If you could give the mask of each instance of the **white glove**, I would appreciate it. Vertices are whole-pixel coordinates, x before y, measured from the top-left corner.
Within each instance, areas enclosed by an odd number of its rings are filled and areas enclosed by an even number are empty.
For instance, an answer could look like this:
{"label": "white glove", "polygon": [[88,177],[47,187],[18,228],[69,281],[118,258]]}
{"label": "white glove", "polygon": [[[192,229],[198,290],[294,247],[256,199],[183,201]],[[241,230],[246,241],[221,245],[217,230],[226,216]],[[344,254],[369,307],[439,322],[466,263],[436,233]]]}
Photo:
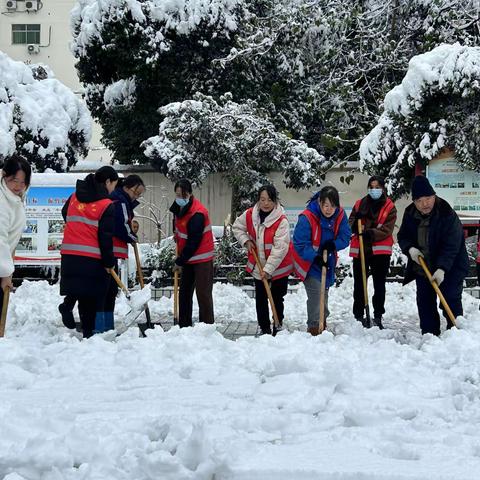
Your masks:
{"label": "white glove", "polygon": [[411,247],[408,251],[409,254],[412,260],[416,263],[420,265],[419,258],[419,256],[423,256],[421,251],[418,249],[414,247]]}
{"label": "white glove", "polygon": [[445,273],[444,270],[440,269],[437,269],[432,276],[432,280],[435,280],[437,284],[437,285],[441,286],[440,285],[444,280]]}

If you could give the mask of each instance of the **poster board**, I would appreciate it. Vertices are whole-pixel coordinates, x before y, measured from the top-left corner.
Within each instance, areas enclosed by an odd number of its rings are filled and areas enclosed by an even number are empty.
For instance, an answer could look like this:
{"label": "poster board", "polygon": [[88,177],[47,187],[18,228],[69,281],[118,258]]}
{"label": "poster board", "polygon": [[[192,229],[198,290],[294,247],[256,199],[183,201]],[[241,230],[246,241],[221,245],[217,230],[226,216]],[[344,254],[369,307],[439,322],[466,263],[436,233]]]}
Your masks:
{"label": "poster board", "polygon": [[462,170],[455,159],[451,151],[430,161],[426,170],[426,175],[438,196],[446,200],[456,212],[463,222],[468,221],[478,222],[480,219],[480,173],[469,170]]}
{"label": "poster board", "polygon": [[64,222],[61,213],[62,207],[75,189],[76,180],[85,176],[84,174],[32,174],[32,183],[26,194],[26,227],[15,251],[15,265],[26,266],[60,266],[60,249],[63,239]]}

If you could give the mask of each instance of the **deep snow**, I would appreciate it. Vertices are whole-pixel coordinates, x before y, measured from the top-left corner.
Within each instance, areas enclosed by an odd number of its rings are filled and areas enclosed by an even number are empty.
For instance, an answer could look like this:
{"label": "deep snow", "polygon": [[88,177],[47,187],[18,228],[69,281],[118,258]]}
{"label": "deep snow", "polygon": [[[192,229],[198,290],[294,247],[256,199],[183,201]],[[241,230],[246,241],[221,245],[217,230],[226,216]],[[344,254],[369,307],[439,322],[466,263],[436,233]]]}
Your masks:
{"label": "deep snow", "polygon": [[[364,330],[351,316],[352,280],[348,277],[340,287],[331,291],[329,331],[314,339],[302,331],[280,333],[277,337],[246,337],[234,342],[223,338],[212,326],[198,325],[193,328],[148,331],[148,339],[138,338],[138,329],[130,329],[112,343],[98,336],[83,342],[62,327],[56,308],[60,299],[57,286],[41,282],[25,282],[12,297],[5,339],[0,340],[0,478],[11,480],[32,479],[197,479],[236,480],[241,479],[402,480],[406,479],[477,480],[480,469],[480,317],[477,300],[464,294],[465,318],[460,321],[461,329],[444,332],[440,338],[419,335],[414,287],[388,283],[386,330]],[[214,297],[217,319],[255,320],[254,302],[236,287],[215,284]],[[306,326],[305,291],[286,297],[286,322],[291,330]],[[153,319],[172,314],[172,300],[150,303]],[[123,300],[119,302],[118,313],[127,310]]]}

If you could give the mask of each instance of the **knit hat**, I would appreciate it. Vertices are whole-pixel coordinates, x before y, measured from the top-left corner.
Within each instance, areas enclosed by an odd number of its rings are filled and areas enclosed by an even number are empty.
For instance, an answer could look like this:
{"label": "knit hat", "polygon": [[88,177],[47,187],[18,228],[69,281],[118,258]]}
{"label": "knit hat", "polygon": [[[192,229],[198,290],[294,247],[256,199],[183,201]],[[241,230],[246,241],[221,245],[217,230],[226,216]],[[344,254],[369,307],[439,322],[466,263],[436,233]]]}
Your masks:
{"label": "knit hat", "polygon": [[427,177],[421,175],[417,175],[413,180],[411,189],[412,195],[412,200],[416,200],[422,197],[425,197],[435,195],[435,191],[431,185]]}

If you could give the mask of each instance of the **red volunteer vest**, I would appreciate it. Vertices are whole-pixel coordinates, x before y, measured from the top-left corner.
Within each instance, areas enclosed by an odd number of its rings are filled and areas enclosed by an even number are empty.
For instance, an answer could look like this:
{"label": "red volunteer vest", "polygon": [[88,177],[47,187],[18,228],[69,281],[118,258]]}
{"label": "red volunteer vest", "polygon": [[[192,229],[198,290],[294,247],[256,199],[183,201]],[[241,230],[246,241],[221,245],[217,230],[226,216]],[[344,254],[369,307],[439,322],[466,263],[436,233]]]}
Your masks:
{"label": "red volunteer vest", "polygon": [[[314,250],[318,251],[321,243],[321,224],[318,217],[314,213],[307,209],[306,209],[299,215],[305,215],[305,216],[309,222],[311,230],[311,236],[312,246]],[[295,275],[302,280],[305,279],[313,262],[306,260],[299,255],[294,248],[293,253]],[[339,228],[344,215],[344,210],[340,207],[339,213],[334,224],[334,239],[336,239],[338,234]]]}
{"label": "red volunteer vest", "polygon": [[[372,247],[372,251],[373,255],[392,255],[392,247],[394,242],[393,235],[390,235],[382,241],[373,242]],[[386,220],[389,214],[395,205],[388,197],[385,204],[380,211],[377,218],[377,228],[380,228]],[[351,239],[349,255],[355,258],[359,257],[359,235],[353,234]],[[354,207],[357,212],[359,210],[362,199],[358,199]],[[362,225],[364,225],[364,221],[362,218]]]}
{"label": "red volunteer vest", "polygon": [[186,244],[188,237],[187,225],[192,216],[197,213],[204,214],[205,222],[202,239],[200,244],[194,255],[186,262],[189,264],[202,263],[212,260],[214,257],[214,243],[211,223],[209,217],[208,210],[203,206],[201,202],[194,197],[192,204],[188,212],[181,218],[175,217],[175,235],[179,253],[180,255]]}
{"label": "red volunteer vest", "polygon": [[87,203],[78,202],[75,192],[70,198],[69,205],[67,211],[66,223],[61,250],[61,254],[85,256],[100,259],[101,255],[98,237],[98,225],[99,221],[107,207],[113,202],[109,199],[103,199],[95,202]]}
{"label": "red volunteer vest", "polygon": [[[273,247],[275,234],[279,226],[283,219],[287,219],[285,215],[282,215],[279,219],[270,226],[265,228],[264,233],[264,255],[267,261]],[[289,250],[277,268],[272,274],[272,279],[275,280],[287,276],[293,272],[292,243],[290,242]],[[257,249],[256,234],[253,222],[253,207],[247,210],[246,217],[247,231],[251,241],[253,241]],[[246,267],[247,272],[252,273],[256,263],[253,253],[249,252]]]}

